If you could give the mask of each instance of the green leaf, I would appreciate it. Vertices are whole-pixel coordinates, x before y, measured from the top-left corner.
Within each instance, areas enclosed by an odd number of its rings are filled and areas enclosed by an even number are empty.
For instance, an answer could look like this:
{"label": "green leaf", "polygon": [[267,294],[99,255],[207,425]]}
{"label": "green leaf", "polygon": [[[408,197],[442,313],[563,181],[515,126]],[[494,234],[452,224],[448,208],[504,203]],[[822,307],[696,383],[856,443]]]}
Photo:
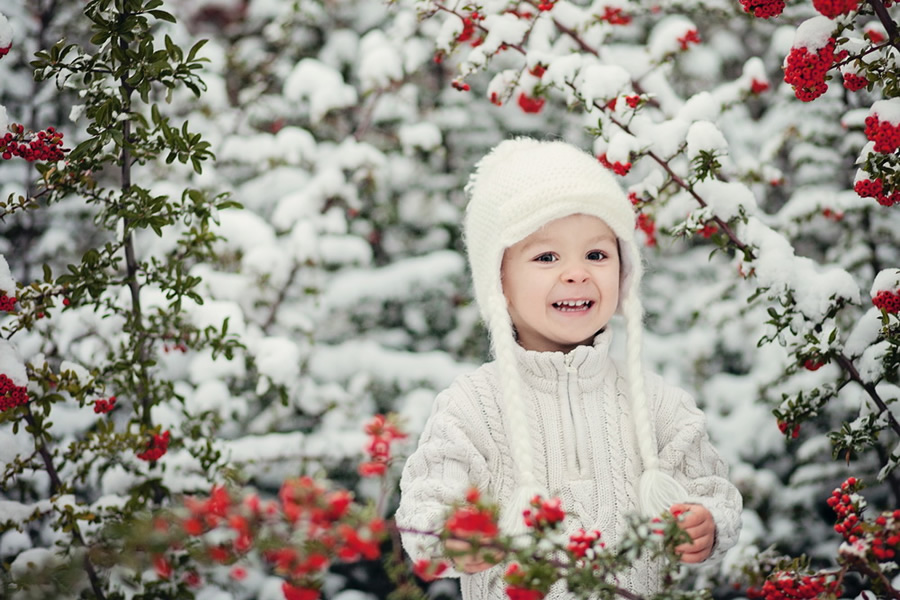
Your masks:
{"label": "green leaf", "polygon": [[167,12],[162,10],[150,10],[149,14],[160,20],[172,23],[176,23],[176,20],[174,16]]}

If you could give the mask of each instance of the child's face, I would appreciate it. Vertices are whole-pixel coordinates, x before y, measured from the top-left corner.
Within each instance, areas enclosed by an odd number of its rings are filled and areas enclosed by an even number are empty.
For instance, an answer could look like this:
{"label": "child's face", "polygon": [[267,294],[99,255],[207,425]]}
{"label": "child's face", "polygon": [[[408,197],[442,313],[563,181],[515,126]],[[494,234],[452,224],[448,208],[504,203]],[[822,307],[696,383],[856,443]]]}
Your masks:
{"label": "child's face", "polygon": [[503,258],[501,272],[503,290],[513,324],[517,331],[519,344],[528,350],[568,352],[579,345],[592,344],[595,334],[605,326],[615,312],[618,302],[620,264],[616,236],[603,220],[593,216],[577,214],[555,220],[507,249]]}

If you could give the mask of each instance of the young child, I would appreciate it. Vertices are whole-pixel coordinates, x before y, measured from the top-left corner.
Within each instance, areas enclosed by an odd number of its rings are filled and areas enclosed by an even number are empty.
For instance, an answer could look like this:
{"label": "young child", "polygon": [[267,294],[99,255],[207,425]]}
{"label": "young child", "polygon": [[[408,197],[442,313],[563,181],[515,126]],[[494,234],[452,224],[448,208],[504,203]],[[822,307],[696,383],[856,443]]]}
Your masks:
{"label": "young child", "polygon": [[[678,548],[683,562],[692,563],[719,557],[736,542],[740,527],[741,496],[727,478],[727,467],[708,440],[704,416],[687,393],[642,370],[640,356],[642,310],[637,294],[643,268],[634,236],[635,216],[631,203],[608,171],[592,156],[566,143],[521,138],[502,142],[479,162],[466,188],[469,200],[463,229],[477,302],[489,332],[495,360],[460,378],[437,397],[417,447],[404,466],[396,521],[401,528],[417,531],[440,531],[449,506],[473,486],[501,506],[501,529],[512,534],[524,531],[522,512],[535,494],[561,498],[568,532],[598,529],[607,545],[614,545],[626,526],[626,514],[656,516],[665,511],[685,510],[682,525],[693,541]],[[471,554],[454,557],[455,567],[445,575],[460,576],[464,600],[506,599],[503,569]],[[643,557],[618,581],[621,586],[644,596],[659,589],[658,565]],[[430,537],[405,533],[403,545],[413,559],[445,557],[447,553]],[[624,316],[626,336],[624,365],[608,357],[612,333],[607,325],[615,312]],[[465,544],[447,542],[451,550],[465,550]],[[564,598],[556,585],[548,598]]]}

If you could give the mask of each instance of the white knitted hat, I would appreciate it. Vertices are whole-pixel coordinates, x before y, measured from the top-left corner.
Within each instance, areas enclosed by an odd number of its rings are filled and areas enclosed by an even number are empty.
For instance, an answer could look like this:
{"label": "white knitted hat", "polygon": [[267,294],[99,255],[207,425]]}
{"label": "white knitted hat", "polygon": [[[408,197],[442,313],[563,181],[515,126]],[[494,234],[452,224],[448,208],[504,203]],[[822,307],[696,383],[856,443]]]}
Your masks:
{"label": "white knitted hat", "polygon": [[518,138],[503,141],[478,162],[465,190],[469,198],[464,225],[464,237],[474,284],[475,297],[488,330],[501,381],[508,437],[517,469],[517,489],[512,501],[503,511],[500,524],[505,532],[514,534],[525,530],[521,514],[535,494],[549,495],[536,481],[526,415],[521,397],[521,384],[516,364],[514,331],[502,288],[500,273],[504,250],[551,221],[575,214],[585,214],[601,218],[617,236],[620,254],[620,279],[618,311],[626,320],[626,372],[643,470],[639,486],[640,511],[647,516],[656,516],[687,496],[684,488],[660,470],[655,436],[645,395],[640,358],[642,308],[637,294],[642,272],[641,260],[634,236],[635,216],[632,205],[612,175],[592,155],[564,142]]}

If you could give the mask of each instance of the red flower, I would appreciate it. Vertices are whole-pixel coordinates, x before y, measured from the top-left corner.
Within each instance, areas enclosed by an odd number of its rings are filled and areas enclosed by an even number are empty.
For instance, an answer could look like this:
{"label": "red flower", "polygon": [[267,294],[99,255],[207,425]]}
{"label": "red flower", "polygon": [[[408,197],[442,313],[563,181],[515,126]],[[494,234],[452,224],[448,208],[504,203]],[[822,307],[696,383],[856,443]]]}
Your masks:
{"label": "red flower", "polygon": [[463,538],[476,536],[490,538],[494,537],[499,533],[495,515],[488,509],[475,506],[464,506],[457,509],[446,522],[445,528],[452,536]]}
{"label": "red flower", "polygon": [[363,477],[372,477],[383,476],[387,470],[387,466],[386,462],[380,461],[369,462],[361,463],[358,468],[359,474]]}
{"label": "red flower", "polygon": [[623,163],[616,161],[615,163],[611,163],[608,159],[606,153],[604,153],[598,156],[598,159],[602,165],[611,170],[616,174],[620,176],[626,175],[629,171],[632,165],[630,162]]}
{"label": "red flower", "polygon": [[173,571],[171,563],[162,555],[156,555],[153,559],[154,568],[158,576],[162,579],[169,579],[171,576]]}
{"label": "red flower", "polygon": [[414,563],[413,568],[414,574],[426,582],[435,580],[448,569],[448,565],[445,561],[433,562],[427,559],[420,559]]}
{"label": "red flower", "polygon": [[526,509],[523,513],[526,526],[538,529],[542,529],[551,527],[563,521],[566,515],[565,511],[562,508],[560,498],[554,498],[545,500],[536,495],[531,501],[531,505],[534,510]]}
{"label": "red flower", "polygon": [[303,587],[296,587],[285,581],[282,585],[282,590],[285,600],[316,600],[319,598],[320,594],[319,590]]}
{"label": "red flower", "polygon": [[529,97],[525,92],[521,92],[518,98],[518,104],[523,111],[527,113],[539,113],[542,109],[545,103],[545,98]]}
{"label": "red flower", "polygon": [[[573,553],[576,557],[581,558],[585,557],[588,551],[592,549],[597,543],[602,535],[597,529],[587,533],[584,529],[580,529],[571,535],[567,547],[569,551]],[[598,544],[601,548],[605,546],[602,542]]]}
{"label": "red flower", "polygon": [[626,25],[630,23],[632,19],[629,15],[625,14],[622,8],[616,7],[606,6],[602,15],[598,16],[599,20],[607,22],[612,25]]}
{"label": "red flower", "polygon": [[657,245],[656,232],[656,227],[654,219],[645,213],[640,213],[637,218],[636,227],[645,233],[646,239],[645,244],[649,247],[653,247]]}
{"label": "red flower", "polygon": [[204,531],[205,528],[202,521],[196,518],[189,518],[184,520],[182,524],[184,531],[190,535],[195,536],[201,535]]}
{"label": "red flower", "polygon": [[769,89],[770,86],[768,82],[758,80],[754,78],[751,82],[751,94],[757,95]]}
{"label": "red flower", "polygon": [[701,41],[698,33],[696,29],[691,29],[682,36],[676,39],[680,45],[681,50],[687,50],[690,43],[691,44],[699,44]]}

